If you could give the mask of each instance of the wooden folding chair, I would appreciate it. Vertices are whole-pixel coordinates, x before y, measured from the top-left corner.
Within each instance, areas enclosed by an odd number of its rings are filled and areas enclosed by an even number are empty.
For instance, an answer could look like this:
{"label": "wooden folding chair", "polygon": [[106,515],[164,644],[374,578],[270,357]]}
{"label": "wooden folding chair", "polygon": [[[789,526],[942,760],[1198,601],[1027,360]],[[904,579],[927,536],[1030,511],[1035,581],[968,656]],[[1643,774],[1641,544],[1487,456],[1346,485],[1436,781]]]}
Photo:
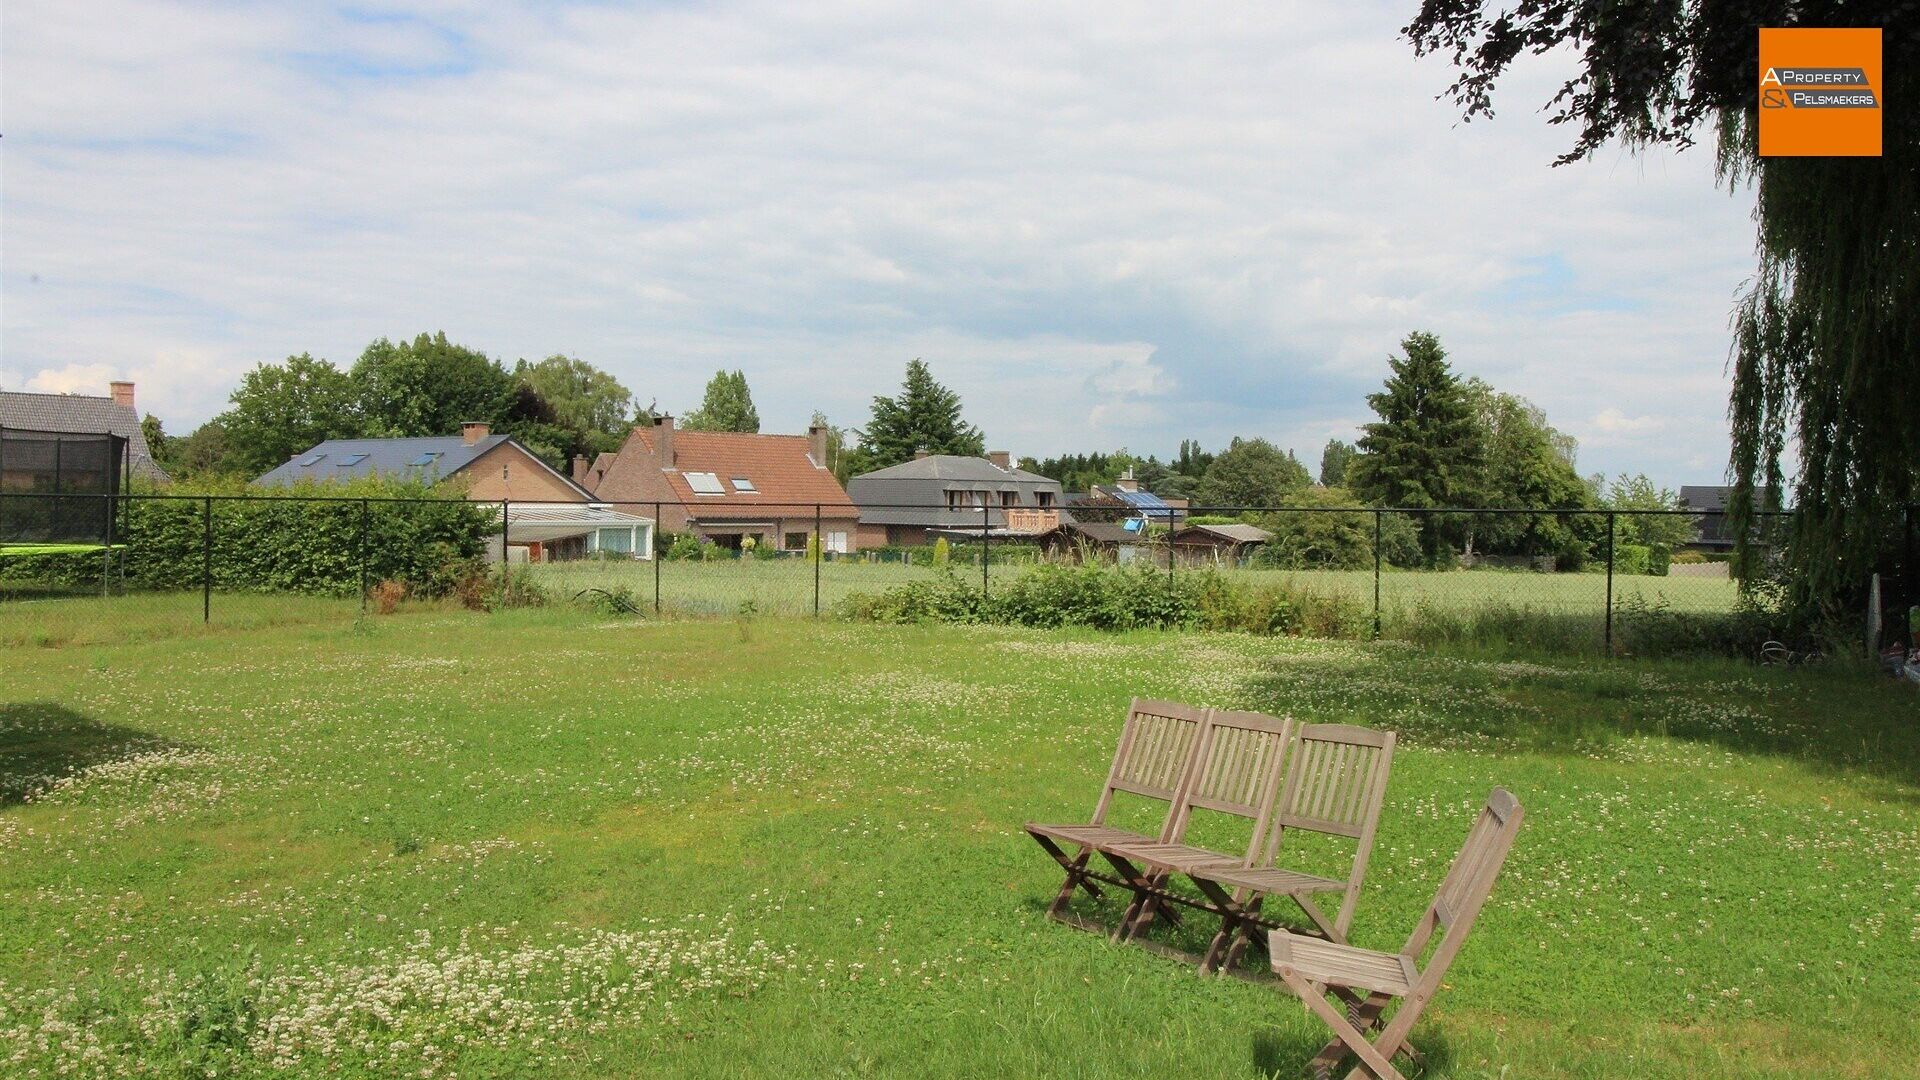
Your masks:
{"label": "wooden folding chair", "polygon": [[[1522,822],[1522,807],[1507,790],[1495,787],[1430,906],[1399,953],[1378,952],[1276,930],[1268,938],[1273,970],[1337,1035],[1312,1061],[1315,1077],[1326,1078],[1350,1053],[1360,1060],[1347,1079],[1404,1080],[1391,1061],[1397,1052],[1417,1061],[1420,1057],[1407,1042],[1408,1033],[1442,985],[1447,969],[1461,948],[1494,884]],[[1394,1000],[1402,1002],[1390,1021],[1383,1023],[1383,1013]],[[1329,1000],[1329,993],[1347,1005],[1344,1013]],[[1417,965],[1431,946],[1424,969]]]}
{"label": "wooden folding chair", "polygon": [[[1090,857],[1095,849],[1112,844],[1165,839],[1173,834],[1181,800],[1204,742],[1211,711],[1165,701],[1136,699],[1131,704],[1104,787],[1088,824],[1025,824],[1026,831],[1065,870],[1065,880],[1047,911],[1049,917],[1081,928],[1106,932],[1068,914],[1067,906],[1077,888],[1097,898],[1102,895],[1095,880],[1110,880],[1088,868]],[[1105,824],[1117,791],[1168,803],[1168,813],[1155,837]],[[1078,848],[1071,856],[1066,848]]]}
{"label": "wooden folding chair", "polygon": [[[1365,875],[1390,772],[1396,734],[1350,725],[1306,725],[1297,730],[1284,785],[1264,832],[1264,849],[1237,866],[1208,866],[1186,871],[1223,921],[1202,963],[1203,972],[1233,968],[1247,945],[1258,943],[1257,931],[1282,926],[1261,911],[1268,897],[1284,896],[1297,905],[1317,933],[1332,941],[1345,941]],[[1354,839],[1355,851],[1344,882],[1279,866],[1288,830],[1303,830]],[[1342,903],[1331,919],[1314,900],[1315,894],[1340,893]]]}
{"label": "wooden folding chair", "polygon": [[[1113,937],[1117,941],[1133,939],[1164,911],[1166,902],[1192,905],[1194,901],[1166,890],[1167,879],[1175,872],[1190,873],[1209,866],[1242,866],[1262,849],[1262,829],[1271,812],[1292,738],[1293,722],[1251,712],[1216,711],[1210,716],[1194,777],[1177,803],[1168,833],[1157,841],[1141,840],[1101,845],[1098,850],[1120,875],[1120,883],[1135,895]],[[1196,809],[1245,818],[1253,824],[1246,852],[1237,856],[1186,843],[1186,832]]]}

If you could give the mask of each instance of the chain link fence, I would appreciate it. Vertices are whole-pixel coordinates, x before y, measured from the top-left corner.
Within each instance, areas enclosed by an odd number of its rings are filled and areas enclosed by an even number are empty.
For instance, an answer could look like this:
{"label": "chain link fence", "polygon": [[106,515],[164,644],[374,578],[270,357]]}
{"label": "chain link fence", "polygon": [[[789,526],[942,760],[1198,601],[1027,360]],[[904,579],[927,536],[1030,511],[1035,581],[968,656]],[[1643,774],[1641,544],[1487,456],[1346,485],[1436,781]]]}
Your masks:
{"label": "chain link fence", "polygon": [[[1113,563],[1173,578],[1199,574],[1322,600],[1346,625],[1325,632],[1469,639],[1502,622],[1611,651],[1620,619],[1651,613],[1729,613],[1742,603],[1725,516],[1684,511],[1399,510],[1329,507],[1074,507],[1046,510],[938,505],[887,507],[889,526],[862,525],[851,505],[770,504],[712,509],[669,503],[596,503],[589,506],[401,498],[0,492],[0,645],[60,644],[174,634],[200,626],[238,627],[345,620],[412,607],[483,609],[540,604],[579,604],[626,616],[824,616],[848,597],[948,575],[989,593],[1040,563]],[[109,522],[94,535],[41,544],[17,525],[67,503],[60,520]],[[1778,544],[1787,515],[1762,514],[1754,540],[1762,554]]]}

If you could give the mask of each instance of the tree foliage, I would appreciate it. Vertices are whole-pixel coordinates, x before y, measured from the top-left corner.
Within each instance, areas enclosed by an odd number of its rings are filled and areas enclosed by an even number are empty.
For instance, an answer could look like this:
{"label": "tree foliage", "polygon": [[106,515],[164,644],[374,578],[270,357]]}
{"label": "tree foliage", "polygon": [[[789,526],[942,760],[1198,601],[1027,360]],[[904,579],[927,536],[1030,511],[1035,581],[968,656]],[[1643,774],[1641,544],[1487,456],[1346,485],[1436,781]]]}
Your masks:
{"label": "tree foliage", "polygon": [[518,361],[513,369],[514,378],[533,389],[551,410],[553,422],[565,429],[578,445],[566,448],[568,453],[592,454],[617,450],[632,425],[635,413],[633,393],[613,375],[583,360],[557,353],[538,362]]}
{"label": "tree foliage", "polygon": [[985,453],[984,437],[978,428],[964,422],[959,395],[936,381],[924,361],[917,358],[908,363],[903,389],[897,397],[876,396],[873,400],[871,419],[860,432],[859,461],[854,472],[864,472],[912,460],[920,449],[936,454],[978,456]]}
{"label": "tree foliage", "polygon": [[1369,395],[1366,401],[1380,419],[1364,426],[1357,453],[1345,472],[1349,487],[1369,504],[1408,508],[1463,506],[1471,497],[1485,458],[1482,429],[1464,385],[1453,373],[1439,340],[1430,333],[1412,332],[1402,342],[1403,355],[1389,358],[1390,374],[1382,391]]}
{"label": "tree foliage", "polygon": [[1318,481],[1323,487],[1334,488],[1342,487],[1345,483],[1347,470],[1357,451],[1353,445],[1337,439],[1330,439],[1323,450],[1320,463]]}
{"label": "tree foliage", "polygon": [[230,408],[221,416],[232,470],[252,476],[266,472],[316,444],[330,438],[361,434],[360,397],[353,380],[330,362],[302,353],[279,364],[261,364],[244,376],[230,397]]}
{"label": "tree foliage", "polygon": [[[1618,517],[1616,528],[1616,543],[1637,545],[1669,552],[1689,542],[1694,537],[1695,523],[1690,517],[1677,515],[1634,514]],[[1677,494],[1670,489],[1660,488],[1643,473],[1631,477],[1622,474],[1608,487],[1605,503],[1609,509],[1628,511],[1671,511],[1680,507]]]}
{"label": "tree foliage", "polygon": [[[1730,414],[1733,442],[1732,528],[1744,543],[1766,498],[1786,480],[1782,459],[1795,450],[1794,519],[1785,555],[1796,610],[1833,609],[1861,592],[1868,573],[1895,542],[1897,514],[1920,494],[1920,472],[1911,463],[1920,439],[1920,389],[1913,358],[1920,347],[1920,99],[1920,38],[1907,0],[1640,4],[1583,5],[1427,0],[1405,31],[1419,53],[1450,55],[1460,73],[1448,92],[1468,119],[1492,114],[1492,88],[1519,56],[1573,46],[1578,68],[1549,102],[1550,122],[1569,124],[1579,132],[1560,163],[1582,159],[1607,144],[1689,146],[1710,121],[1717,129],[1718,165],[1730,187],[1754,187],[1760,263],[1735,311]],[[1883,27],[1883,156],[1879,158],[1759,157],[1757,132],[1757,29],[1762,26]]]}
{"label": "tree foliage", "polygon": [[759,433],[760,419],[753,402],[746,378],[741,370],[728,371],[720,370],[708,381],[701,406],[689,412],[683,419],[683,425],[687,430],[719,432]]}
{"label": "tree foliage", "polygon": [[443,331],[395,343],[383,337],[369,344],[350,370],[366,436],[394,438],[456,434],[465,421],[493,422],[506,416],[515,388],[515,379],[487,354],[450,342]]}
{"label": "tree foliage", "polygon": [[1293,493],[1311,483],[1306,469],[1290,451],[1284,451],[1262,438],[1236,438],[1209,465],[1194,495],[1197,505],[1216,507],[1263,507],[1280,505]]}

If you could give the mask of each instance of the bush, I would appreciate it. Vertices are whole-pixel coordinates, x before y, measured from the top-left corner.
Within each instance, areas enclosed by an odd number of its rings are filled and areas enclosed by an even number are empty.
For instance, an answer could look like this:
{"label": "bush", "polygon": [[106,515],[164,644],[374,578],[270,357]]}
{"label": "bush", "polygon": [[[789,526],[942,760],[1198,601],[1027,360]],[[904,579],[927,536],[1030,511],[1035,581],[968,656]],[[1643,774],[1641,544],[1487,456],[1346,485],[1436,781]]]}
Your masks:
{"label": "bush", "polygon": [[1629,544],[1616,544],[1613,559],[1614,573],[1624,575],[1643,575],[1648,574],[1651,548],[1643,545]]}
{"label": "bush", "polygon": [[[366,581],[396,581],[417,597],[449,595],[468,561],[480,558],[499,527],[492,505],[469,503],[456,492],[370,478],[349,483],[298,485],[289,492],[262,492],[232,480],[192,490],[176,484],[168,495],[214,496],[211,565],[213,584],[219,589],[356,596]],[[127,586],[142,589],[200,588],[208,565],[206,503],[200,498],[154,498],[148,489],[127,500],[117,541],[126,545],[117,564]],[[0,562],[0,578],[66,586],[98,585],[103,560],[99,553],[10,559]]]}
{"label": "bush", "polygon": [[407,594],[407,587],[404,583],[391,579],[382,581],[370,591],[369,600],[375,612],[382,615],[392,615]]}

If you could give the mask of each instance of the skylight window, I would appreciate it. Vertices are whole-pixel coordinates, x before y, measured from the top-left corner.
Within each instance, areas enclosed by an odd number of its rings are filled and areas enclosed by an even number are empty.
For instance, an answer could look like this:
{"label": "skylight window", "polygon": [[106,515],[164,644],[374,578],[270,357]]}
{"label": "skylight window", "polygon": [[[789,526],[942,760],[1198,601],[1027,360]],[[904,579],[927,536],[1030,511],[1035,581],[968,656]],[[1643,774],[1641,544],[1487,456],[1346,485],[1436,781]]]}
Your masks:
{"label": "skylight window", "polygon": [[434,464],[441,456],[441,452],[430,452],[423,453],[409,463],[412,466],[429,466]]}
{"label": "skylight window", "polygon": [[749,478],[743,477],[733,477],[730,481],[737,492],[752,493],[758,491],[753,483]]}
{"label": "skylight window", "polygon": [[683,474],[692,491],[697,494],[710,495],[722,495],[726,493],[717,474],[710,472],[688,472]]}
{"label": "skylight window", "polygon": [[345,456],[335,463],[337,467],[351,467],[356,465],[365,460],[369,455],[366,453],[352,453]]}
{"label": "skylight window", "polygon": [[300,461],[299,464],[303,468],[315,466],[327,456],[323,453],[309,455]]}

